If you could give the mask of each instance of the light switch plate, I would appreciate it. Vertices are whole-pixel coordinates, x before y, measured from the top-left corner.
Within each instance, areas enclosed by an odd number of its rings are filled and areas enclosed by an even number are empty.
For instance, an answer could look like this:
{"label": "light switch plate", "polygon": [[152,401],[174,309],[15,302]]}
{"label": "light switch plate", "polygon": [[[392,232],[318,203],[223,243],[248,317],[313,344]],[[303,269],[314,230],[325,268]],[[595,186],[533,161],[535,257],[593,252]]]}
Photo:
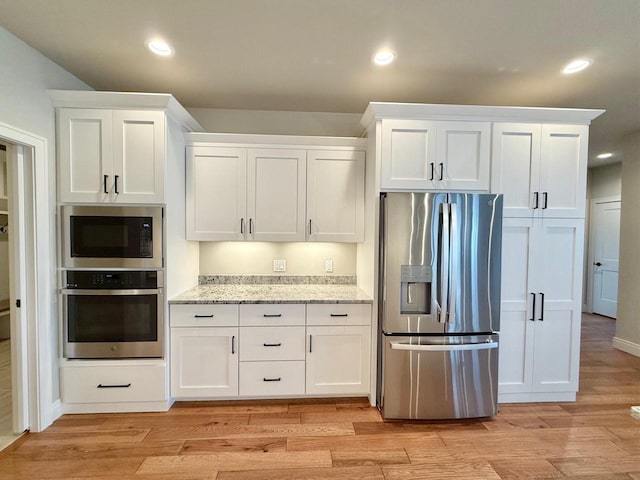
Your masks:
{"label": "light switch plate", "polygon": [[325,262],[325,273],[332,273],[333,271],[333,260],[331,259],[326,259]]}
{"label": "light switch plate", "polygon": [[285,272],[286,270],[286,260],[284,259],[274,259],[273,262],[273,271],[276,272]]}

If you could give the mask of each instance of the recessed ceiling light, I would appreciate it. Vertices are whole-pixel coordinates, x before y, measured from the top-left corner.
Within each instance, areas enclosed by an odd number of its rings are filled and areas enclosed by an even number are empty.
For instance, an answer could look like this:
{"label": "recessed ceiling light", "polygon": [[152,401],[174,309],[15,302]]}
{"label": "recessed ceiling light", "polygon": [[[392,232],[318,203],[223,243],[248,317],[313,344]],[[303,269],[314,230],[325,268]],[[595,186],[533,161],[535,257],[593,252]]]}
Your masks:
{"label": "recessed ceiling light", "polygon": [[587,68],[591,65],[591,61],[587,59],[576,59],[567,64],[564,68],[562,72],[564,74],[571,74],[579,72]]}
{"label": "recessed ceiling light", "polygon": [[608,152],[606,153],[598,154],[596,158],[601,159],[605,159],[613,157],[613,153]]}
{"label": "recessed ceiling light", "polygon": [[173,54],[173,49],[169,44],[164,41],[160,40],[152,40],[147,43],[147,46],[151,52],[157,55],[162,56],[169,56]]}
{"label": "recessed ceiling light", "polygon": [[388,49],[384,49],[375,53],[372,60],[376,65],[387,65],[393,62],[398,55],[393,51]]}

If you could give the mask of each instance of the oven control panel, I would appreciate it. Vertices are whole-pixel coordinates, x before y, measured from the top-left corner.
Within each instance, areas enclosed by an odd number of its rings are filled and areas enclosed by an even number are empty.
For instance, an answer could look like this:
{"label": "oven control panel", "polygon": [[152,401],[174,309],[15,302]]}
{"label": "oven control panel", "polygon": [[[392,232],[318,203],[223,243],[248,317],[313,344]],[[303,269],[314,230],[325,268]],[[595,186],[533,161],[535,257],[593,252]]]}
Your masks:
{"label": "oven control panel", "polygon": [[70,270],[66,272],[66,289],[106,289],[110,290],[119,289],[156,289],[162,287],[162,279],[161,272],[155,271],[86,271]]}

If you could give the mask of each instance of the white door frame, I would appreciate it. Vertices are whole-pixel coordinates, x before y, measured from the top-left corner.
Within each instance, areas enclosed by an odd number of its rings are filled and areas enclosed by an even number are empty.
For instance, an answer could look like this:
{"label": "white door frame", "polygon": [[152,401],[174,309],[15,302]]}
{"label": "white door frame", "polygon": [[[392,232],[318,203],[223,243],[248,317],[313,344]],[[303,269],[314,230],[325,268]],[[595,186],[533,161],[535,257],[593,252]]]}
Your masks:
{"label": "white door frame", "polygon": [[[53,215],[51,215],[49,197],[50,193],[47,139],[0,122],[0,138],[8,143],[23,146],[27,157],[32,153],[32,168],[25,170],[26,176],[25,181],[31,182],[33,198],[29,198],[32,209],[32,219],[26,216],[27,240],[30,232],[33,241],[26,244],[27,265],[28,272],[21,272],[21,277],[27,282],[22,282],[29,293],[29,300],[20,306],[26,313],[26,325],[16,324],[20,328],[27,347],[27,355],[22,355],[28,364],[17,367],[25,369],[27,385],[14,385],[22,394],[22,407],[28,411],[28,428],[32,431],[41,431],[52,423],[57,415],[54,409],[52,374],[51,363],[53,359],[51,349],[52,344],[51,331],[54,310],[52,300],[55,269],[55,257],[51,242],[55,241],[51,234]],[[18,213],[24,216],[25,212]]]}
{"label": "white door frame", "polygon": [[595,198],[590,201],[589,210],[589,227],[588,250],[588,255],[586,267],[587,269],[587,294],[586,311],[589,313],[593,313],[593,297],[594,275],[593,263],[595,262],[595,227],[594,216],[596,205],[602,203],[621,202],[621,196],[613,196],[609,197]]}

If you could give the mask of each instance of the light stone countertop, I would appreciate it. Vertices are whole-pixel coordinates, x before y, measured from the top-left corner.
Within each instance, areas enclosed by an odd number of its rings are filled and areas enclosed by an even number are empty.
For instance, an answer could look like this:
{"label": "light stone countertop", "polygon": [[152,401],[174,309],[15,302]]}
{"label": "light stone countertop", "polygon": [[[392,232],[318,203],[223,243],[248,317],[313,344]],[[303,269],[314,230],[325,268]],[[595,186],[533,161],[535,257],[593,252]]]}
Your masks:
{"label": "light stone countertop", "polygon": [[372,299],[362,290],[355,285],[299,284],[209,284],[197,286],[169,300],[169,304],[205,304],[226,303],[230,304],[245,303],[251,303],[255,304],[266,303],[372,303]]}

